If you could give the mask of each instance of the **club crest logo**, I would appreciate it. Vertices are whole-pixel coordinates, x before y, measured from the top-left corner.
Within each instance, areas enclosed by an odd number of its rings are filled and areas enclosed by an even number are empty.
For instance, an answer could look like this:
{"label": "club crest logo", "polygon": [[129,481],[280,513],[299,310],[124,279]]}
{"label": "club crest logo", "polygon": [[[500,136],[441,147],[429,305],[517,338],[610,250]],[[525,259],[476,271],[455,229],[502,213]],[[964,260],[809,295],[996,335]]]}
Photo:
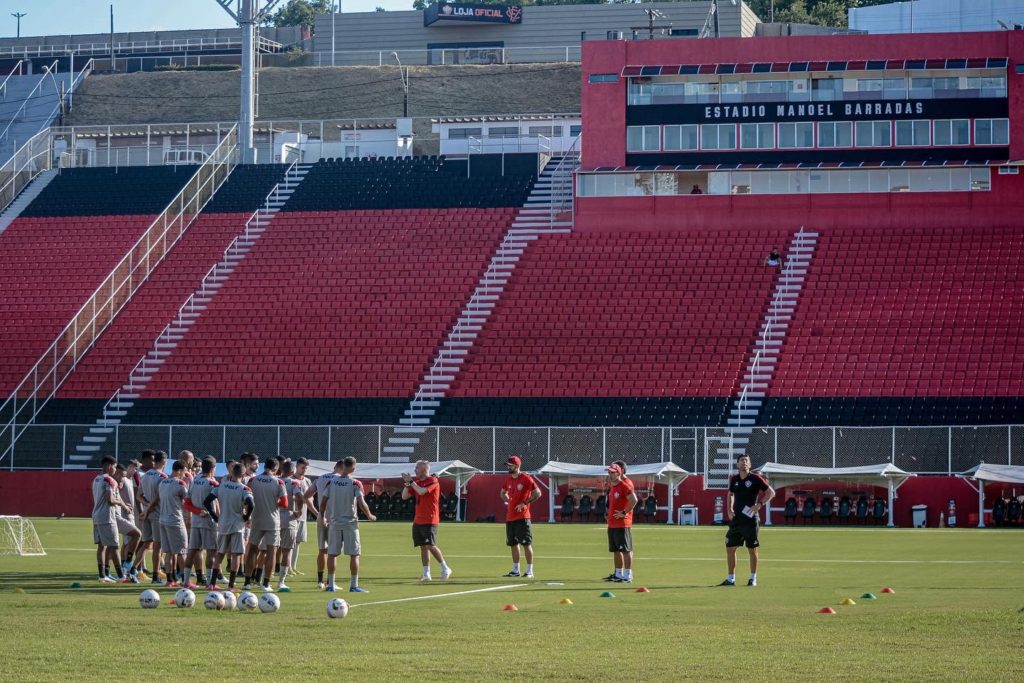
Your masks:
{"label": "club crest logo", "polygon": [[750,488],[752,484],[753,483],[749,480],[746,480],[745,482],[745,486],[748,488]]}
{"label": "club crest logo", "polygon": [[510,23],[519,23],[521,19],[522,9],[518,6],[508,6],[505,11],[507,17]]}
{"label": "club crest logo", "polygon": [[517,486],[517,490],[519,491],[523,490],[523,486],[522,484],[518,484]]}
{"label": "club crest logo", "polygon": [[453,12],[453,8],[449,5],[443,5],[441,8],[441,12],[446,15],[451,15]]}

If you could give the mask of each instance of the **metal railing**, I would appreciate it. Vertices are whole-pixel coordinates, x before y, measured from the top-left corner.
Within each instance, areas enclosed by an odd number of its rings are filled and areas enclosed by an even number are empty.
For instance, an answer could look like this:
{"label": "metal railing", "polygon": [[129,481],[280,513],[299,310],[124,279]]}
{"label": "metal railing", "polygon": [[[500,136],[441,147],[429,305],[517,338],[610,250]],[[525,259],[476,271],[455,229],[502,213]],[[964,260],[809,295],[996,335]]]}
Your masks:
{"label": "metal railing", "polygon": [[31,181],[44,171],[49,170],[52,166],[52,154],[51,137],[48,130],[43,130],[31,138],[0,167],[0,211],[5,210]]}
{"label": "metal railing", "polygon": [[397,53],[403,65],[451,65],[468,64],[477,65],[523,63],[576,63],[581,61],[581,47],[579,43],[567,46],[503,47],[436,48],[432,49],[395,50],[317,51],[312,53],[312,65],[320,67],[329,66],[374,66],[397,65],[393,56]]}
{"label": "metal railing", "polygon": [[[0,134],[0,143],[7,139],[10,129],[21,117],[24,113],[29,103],[36,95],[45,82],[47,74],[53,78],[53,74],[58,66],[58,60],[56,60],[49,65],[45,67],[43,72],[33,89],[26,95],[24,100],[18,110],[14,113],[4,129]],[[55,95],[58,100],[57,109],[60,105],[60,94],[56,86],[56,82],[54,79]],[[47,120],[52,119],[53,112],[47,118]]]}
{"label": "metal railing", "polygon": [[23,74],[23,68],[24,60],[19,60],[0,84],[0,92],[2,92],[2,98],[5,103],[7,99],[7,88],[8,82],[15,74],[16,71],[19,76]]}
{"label": "metal railing", "polygon": [[549,223],[564,222],[568,213],[568,220],[574,223],[574,175],[580,161],[581,135],[575,138],[568,150],[561,151],[561,156],[554,167],[551,178],[551,210],[549,216]]}
{"label": "metal railing", "polygon": [[[115,55],[140,53],[167,52],[187,50],[216,50],[241,49],[241,37],[235,38],[214,38],[180,39],[149,41],[121,41],[112,43]],[[111,54],[111,42],[91,42],[38,45],[10,46],[0,47],[0,58],[20,58],[61,56],[71,54],[105,56]],[[274,52],[283,48],[282,44],[258,35],[257,40],[257,51]]]}
{"label": "metal railing", "polygon": [[[983,462],[1024,466],[1024,425],[955,427],[757,427],[748,448],[755,466],[768,461],[815,467],[850,467],[888,462],[915,474],[955,475]],[[458,459],[485,471],[501,471],[508,454],[522,456],[525,469],[535,470],[549,460],[602,466],[621,458],[631,464],[673,462],[694,474],[704,474],[704,455],[721,427],[513,427],[491,426],[471,427],[427,426],[410,460],[421,458],[437,461]],[[107,440],[108,453],[124,460],[149,447],[174,453],[187,448],[198,455],[213,455],[222,461],[246,451],[332,461],[351,454],[366,463],[379,462],[395,425],[215,425],[119,424]],[[32,424],[18,446],[17,456],[4,464],[17,469],[60,469],[68,453],[95,424]]]}
{"label": "metal railing", "polygon": [[182,189],[106,277],[100,285],[67,324],[0,407],[0,463],[13,451],[17,440],[54,394],[108,325],[188,228],[237,163],[237,133],[233,128],[208,161],[199,168]]}

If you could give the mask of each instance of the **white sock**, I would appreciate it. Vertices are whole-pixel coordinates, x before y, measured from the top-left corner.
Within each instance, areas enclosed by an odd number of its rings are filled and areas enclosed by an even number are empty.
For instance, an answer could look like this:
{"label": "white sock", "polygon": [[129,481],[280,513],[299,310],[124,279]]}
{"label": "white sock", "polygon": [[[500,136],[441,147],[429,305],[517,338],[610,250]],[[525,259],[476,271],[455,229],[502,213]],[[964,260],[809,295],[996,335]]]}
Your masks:
{"label": "white sock", "polygon": [[750,579],[751,580],[756,581],[757,577],[757,576],[756,572],[752,572],[749,577]]}
{"label": "white sock", "polygon": [[335,586],[335,574],[331,573],[333,574],[328,574],[328,578],[327,585],[332,587]]}
{"label": "white sock", "polygon": [[291,559],[291,564],[290,566],[293,573],[296,569],[297,565],[297,560],[299,552],[299,547],[297,544],[293,551]]}
{"label": "white sock", "polygon": [[192,571],[192,569],[188,568],[190,569],[185,569],[183,582],[185,583],[189,583],[191,577]]}
{"label": "white sock", "polygon": [[429,565],[427,565],[423,567],[423,576],[430,576],[430,569]]}
{"label": "white sock", "polygon": [[727,576],[727,580],[730,581],[735,581],[735,574],[731,573],[730,572]]}
{"label": "white sock", "polygon": [[623,570],[620,568],[616,568],[614,572],[614,576],[620,578],[622,578],[623,574]]}
{"label": "white sock", "polygon": [[352,575],[350,581],[350,587],[354,588],[358,587],[359,583],[358,579],[358,575]]}
{"label": "white sock", "polygon": [[286,565],[282,565],[279,574],[279,583],[283,584],[288,573],[288,568]]}
{"label": "white sock", "polygon": [[450,567],[444,562],[441,562],[441,568],[443,573],[447,573],[450,571]]}
{"label": "white sock", "polygon": [[532,574],[533,572],[533,564],[531,563],[527,565],[526,573],[528,574]]}
{"label": "white sock", "polygon": [[632,579],[632,570],[630,569],[624,569],[623,572],[623,578],[628,579]]}

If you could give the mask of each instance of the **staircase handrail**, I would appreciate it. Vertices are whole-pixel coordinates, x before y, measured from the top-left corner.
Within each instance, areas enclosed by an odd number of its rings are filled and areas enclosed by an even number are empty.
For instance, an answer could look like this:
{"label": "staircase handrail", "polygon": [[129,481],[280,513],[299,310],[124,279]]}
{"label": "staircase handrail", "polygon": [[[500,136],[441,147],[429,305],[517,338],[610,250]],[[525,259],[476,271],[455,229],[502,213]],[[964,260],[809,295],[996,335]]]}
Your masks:
{"label": "staircase handrail", "polygon": [[579,148],[582,135],[578,135],[569,147],[562,155],[556,163],[551,176],[551,192],[552,200],[548,217],[550,226],[557,221],[557,217],[573,206],[573,180],[571,171],[566,174],[565,167],[571,164],[573,172],[578,165],[580,153]]}
{"label": "staircase handrail", "polygon": [[[11,127],[24,112],[28,104],[39,90],[45,81],[47,75],[52,75],[59,64],[59,60],[54,60],[50,65],[45,67],[41,76],[34,87],[28,94],[16,112],[12,115],[11,119],[0,135],[0,142],[3,142],[7,137]],[[57,96],[59,105],[60,95],[58,91]]]}
{"label": "staircase handrail", "polygon": [[0,85],[0,90],[2,93],[3,101],[6,102],[8,81],[15,75],[16,69],[21,76],[22,66],[25,60],[19,59],[17,63],[11,68],[10,72]]}
{"label": "staircase handrail", "polygon": [[[278,196],[282,181],[274,185],[261,206],[247,220],[241,233],[235,237],[225,249],[221,257],[208,270],[200,280],[200,287],[194,290],[155,339],[154,346],[162,340],[170,336],[170,330],[184,312],[195,312],[197,293],[202,290],[208,280],[218,268],[221,262],[227,259],[230,252],[236,248],[238,241],[251,237],[251,226],[254,220],[264,211],[268,211],[271,199]],[[106,414],[111,404],[120,398],[121,389],[117,389],[104,405],[101,414]],[[131,378],[139,368],[143,366],[148,356],[148,350],[127,375]],[[285,172],[284,178],[288,177],[298,162],[294,161]]]}
{"label": "staircase handrail", "polygon": [[[105,329],[189,227],[237,164],[237,126],[233,126],[207,161],[199,167],[190,179],[108,274],[93,293],[73,316],[0,407],[0,462],[12,451],[18,438],[53,396]],[[31,414],[25,419],[21,415],[31,407]],[[28,398],[18,398],[25,393]]]}
{"label": "staircase handrail", "polygon": [[49,170],[52,166],[52,146],[51,137],[48,129],[44,129],[29,139],[21,148],[16,151],[0,170],[0,177],[7,178],[0,187],[0,211],[5,210],[29,183],[45,170]]}

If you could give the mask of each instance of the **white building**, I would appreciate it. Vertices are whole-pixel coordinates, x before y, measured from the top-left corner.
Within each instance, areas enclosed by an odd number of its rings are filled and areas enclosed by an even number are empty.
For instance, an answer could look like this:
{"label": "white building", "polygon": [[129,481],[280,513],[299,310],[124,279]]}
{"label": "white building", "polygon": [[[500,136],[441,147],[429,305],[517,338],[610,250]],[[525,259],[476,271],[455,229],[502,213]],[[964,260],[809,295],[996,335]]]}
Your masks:
{"label": "white building", "polygon": [[479,153],[554,152],[566,151],[573,147],[581,132],[582,123],[580,114],[548,115],[449,117],[432,120],[432,132],[439,136],[440,154],[448,156],[462,156]]}
{"label": "white building", "polygon": [[848,9],[848,28],[871,33],[926,33],[988,31],[1024,24],[1024,0],[919,0]]}

